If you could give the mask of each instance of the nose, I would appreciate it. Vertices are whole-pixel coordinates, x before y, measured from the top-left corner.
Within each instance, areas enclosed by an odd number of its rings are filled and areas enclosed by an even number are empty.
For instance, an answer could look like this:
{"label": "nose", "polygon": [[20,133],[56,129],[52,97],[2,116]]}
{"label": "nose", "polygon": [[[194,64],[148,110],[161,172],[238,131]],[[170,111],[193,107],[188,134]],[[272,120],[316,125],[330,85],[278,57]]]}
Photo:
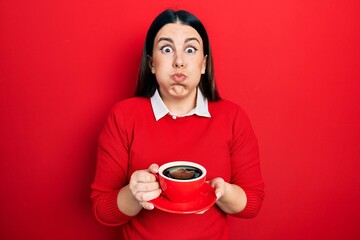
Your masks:
{"label": "nose", "polygon": [[183,68],[185,67],[184,60],[182,54],[183,53],[176,53],[174,61],[174,68]]}

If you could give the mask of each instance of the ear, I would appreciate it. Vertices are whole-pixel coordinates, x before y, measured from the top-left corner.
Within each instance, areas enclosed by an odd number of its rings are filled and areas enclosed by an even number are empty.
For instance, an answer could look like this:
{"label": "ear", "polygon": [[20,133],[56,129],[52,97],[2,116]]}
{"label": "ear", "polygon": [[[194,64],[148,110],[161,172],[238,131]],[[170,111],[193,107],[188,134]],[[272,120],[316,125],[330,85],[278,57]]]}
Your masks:
{"label": "ear", "polygon": [[206,68],[207,59],[207,55],[206,55],[203,60],[201,72],[201,74],[205,74]]}
{"label": "ear", "polygon": [[153,63],[152,57],[148,55],[147,55],[149,67],[150,68],[152,73],[155,74],[155,69]]}

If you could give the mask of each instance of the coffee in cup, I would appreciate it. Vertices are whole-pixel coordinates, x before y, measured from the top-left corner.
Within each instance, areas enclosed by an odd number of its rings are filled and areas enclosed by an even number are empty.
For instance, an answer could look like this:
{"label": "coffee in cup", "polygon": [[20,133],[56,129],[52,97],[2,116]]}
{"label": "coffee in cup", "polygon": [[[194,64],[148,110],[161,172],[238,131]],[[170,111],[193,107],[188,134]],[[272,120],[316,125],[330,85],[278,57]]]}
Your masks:
{"label": "coffee in cup", "polygon": [[202,175],[202,171],[198,168],[192,166],[184,165],[182,166],[178,166],[170,167],[166,169],[163,171],[163,175],[170,178],[181,180],[185,180],[194,179],[199,177]]}
{"label": "coffee in cup", "polygon": [[163,193],[168,199],[174,202],[178,202],[183,203],[192,201],[197,197],[199,192],[202,185],[205,181],[207,172],[205,168],[199,164],[193,162],[185,161],[176,161],[174,162],[169,162],[159,167],[159,171],[157,175],[158,180]]}

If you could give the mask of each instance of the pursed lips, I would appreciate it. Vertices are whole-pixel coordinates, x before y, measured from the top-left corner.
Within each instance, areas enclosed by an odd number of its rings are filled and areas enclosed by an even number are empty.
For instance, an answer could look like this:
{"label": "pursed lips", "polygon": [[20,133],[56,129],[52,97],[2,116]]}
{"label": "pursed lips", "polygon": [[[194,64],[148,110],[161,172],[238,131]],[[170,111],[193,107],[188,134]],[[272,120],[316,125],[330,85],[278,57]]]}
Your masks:
{"label": "pursed lips", "polygon": [[186,79],[186,75],[182,73],[176,73],[171,75],[172,80],[174,80],[176,82],[181,82],[185,80]]}

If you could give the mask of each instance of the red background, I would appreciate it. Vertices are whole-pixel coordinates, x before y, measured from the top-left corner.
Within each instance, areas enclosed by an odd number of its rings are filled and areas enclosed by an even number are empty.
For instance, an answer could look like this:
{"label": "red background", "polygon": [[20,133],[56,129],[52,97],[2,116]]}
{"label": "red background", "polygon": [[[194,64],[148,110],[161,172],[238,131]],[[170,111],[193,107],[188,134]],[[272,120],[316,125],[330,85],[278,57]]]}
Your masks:
{"label": "red background", "polygon": [[107,114],[116,101],[131,96],[134,90],[138,65],[146,31],[152,19],[162,10],[168,7],[184,8],[196,14],[207,27],[213,47],[218,85],[223,97],[238,103],[247,111],[259,140],[267,195],[262,210],[257,218],[251,220],[231,219],[233,239],[360,239],[359,217],[360,177],[360,5],[358,0],[301,0],[216,1],[193,0],[171,1],[156,0],[148,1],[125,1],[65,0],[60,1],[20,0],[0,2],[0,115],[0,239],[118,239],[117,229],[102,226],[93,218],[89,196],[95,166],[97,137]]}

